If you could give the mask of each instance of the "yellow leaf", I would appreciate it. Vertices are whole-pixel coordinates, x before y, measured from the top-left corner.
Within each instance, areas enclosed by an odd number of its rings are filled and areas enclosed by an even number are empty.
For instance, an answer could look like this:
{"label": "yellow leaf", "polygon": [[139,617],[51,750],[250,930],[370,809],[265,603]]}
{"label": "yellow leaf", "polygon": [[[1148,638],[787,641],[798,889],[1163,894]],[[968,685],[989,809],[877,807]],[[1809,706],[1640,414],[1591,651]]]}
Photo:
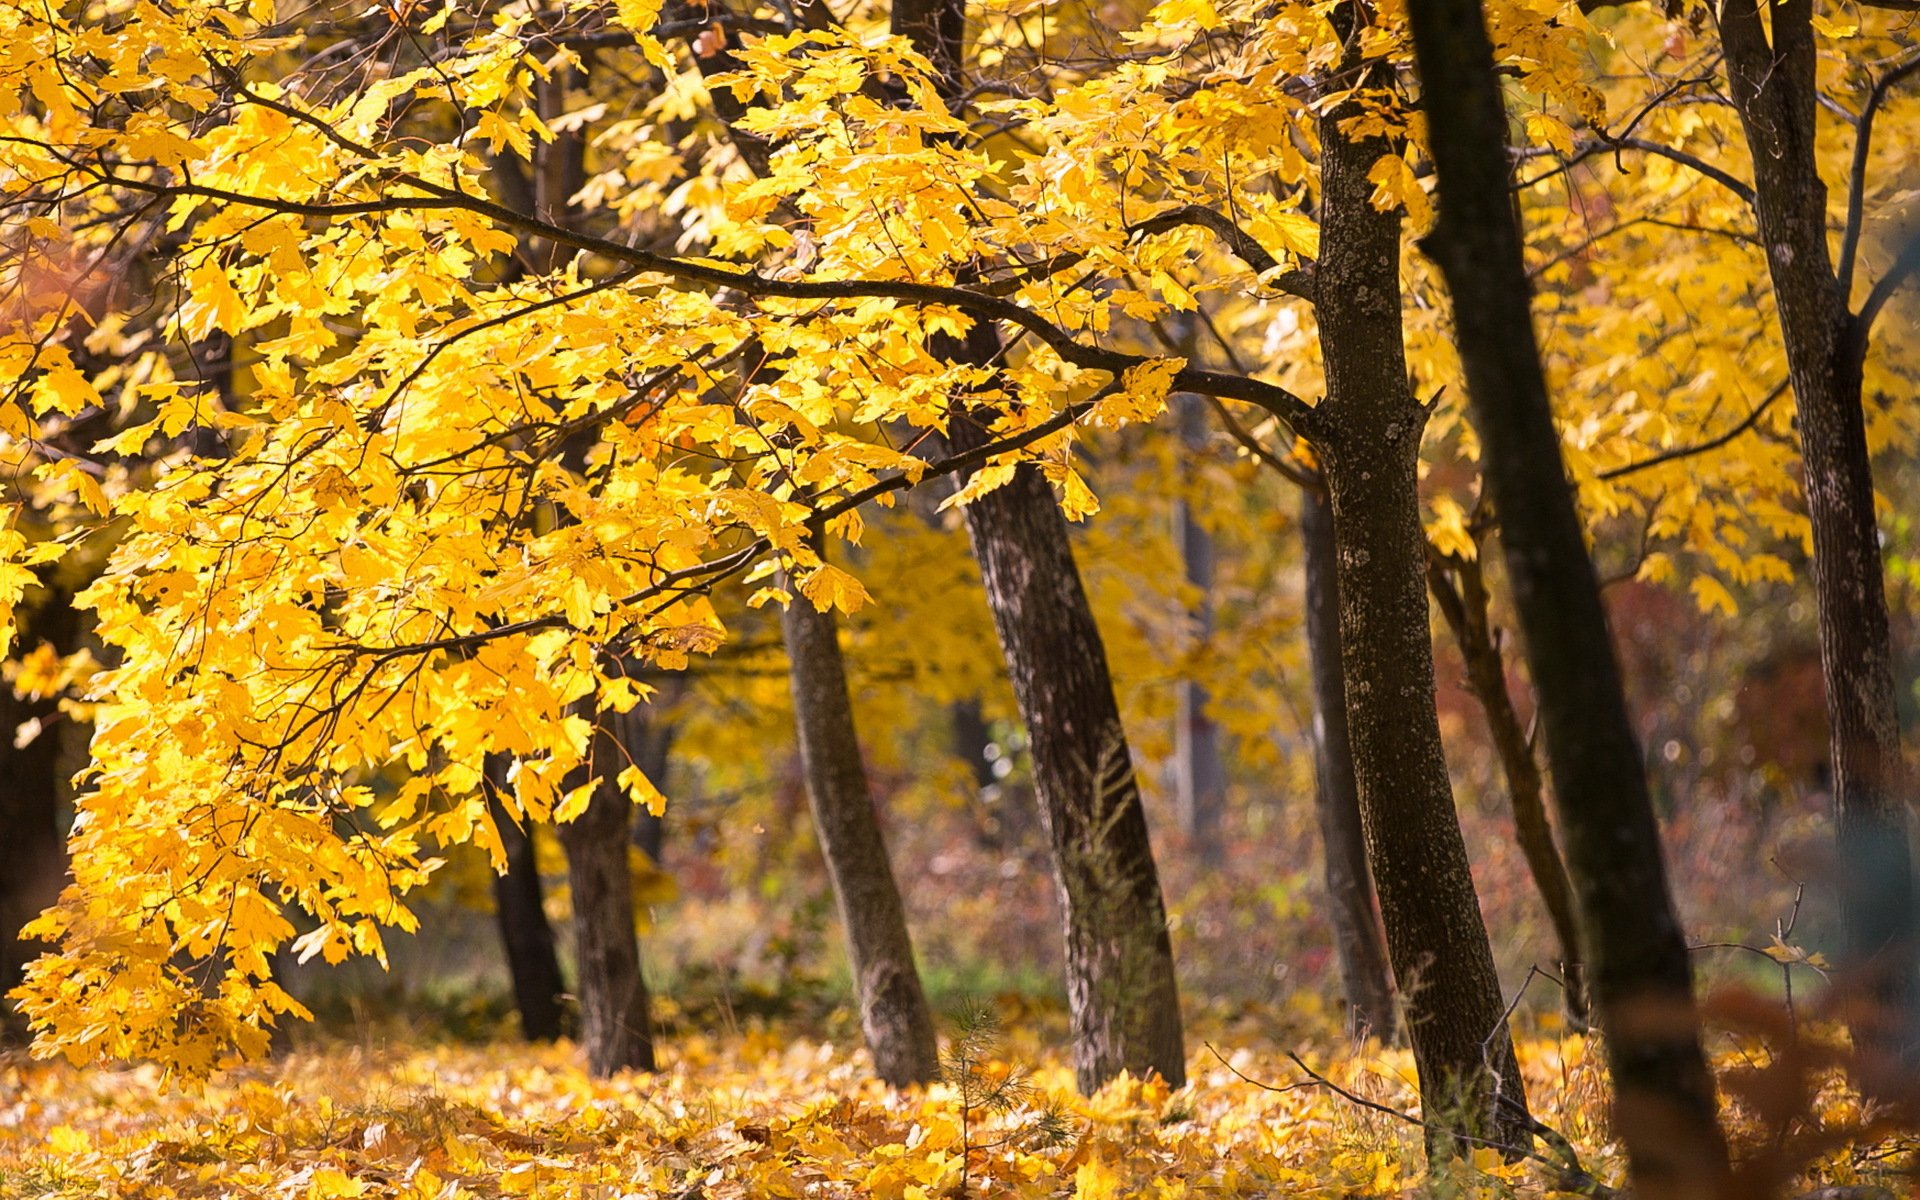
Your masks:
{"label": "yellow leaf", "polygon": [[1063,513],[1071,520],[1079,521],[1099,511],[1100,505],[1097,498],[1078,473],[1069,468],[1064,474],[1061,504]]}
{"label": "yellow leaf", "polygon": [[1524,122],[1529,140],[1549,146],[1563,156],[1571,157],[1575,151],[1575,140],[1573,132],[1566,123],[1547,113],[1529,110],[1524,116]]}
{"label": "yellow leaf", "polygon": [[1689,587],[1701,611],[1708,613],[1718,610],[1725,616],[1730,617],[1737,615],[1737,603],[1726,587],[1714,576],[1703,574],[1695,578]]}
{"label": "yellow leaf", "polygon": [[870,596],[858,580],[851,575],[829,564],[823,564],[799,580],[799,590],[821,613],[836,609],[848,614],[856,612],[869,601]]}

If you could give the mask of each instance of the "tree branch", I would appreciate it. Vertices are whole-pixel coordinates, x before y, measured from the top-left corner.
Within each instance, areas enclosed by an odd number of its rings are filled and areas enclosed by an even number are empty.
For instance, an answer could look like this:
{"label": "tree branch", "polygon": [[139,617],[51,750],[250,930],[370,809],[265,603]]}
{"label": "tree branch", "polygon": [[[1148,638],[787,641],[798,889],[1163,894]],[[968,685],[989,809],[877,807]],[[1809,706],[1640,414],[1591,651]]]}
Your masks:
{"label": "tree branch", "polygon": [[1881,311],[1904,283],[1920,269],[1920,232],[1909,241],[1886,272],[1876,283],[1854,319],[1854,335],[1857,340],[1859,350],[1863,355],[1869,333]]}
{"label": "tree branch", "polygon": [[1690,153],[1652,140],[1636,137],[1615,137],[1596,131],[1595,137],[1600,143],[1617,150],[1635,150],[1663,158],[1688,167],[1728,189],[1750,206],[1754,204],[1756,199],[1753,187],[1730,173]]}
{"label": "tree branch", "polygon": [[1875,83],[1857,120],[1857,130],[1849,176],[1848,207],[1838,265],[1838,283],[1843,304],[1850,295],[1864,221],[1864,196],[1868,163],[1875,118],[1893,87],[1920,70],[1920,55],[1916,55],[1905,62],[1889,70]]}
{"label": "tree branch", "polygon": [[1710,452],[1726,445],[1753,429],[1773,404],[1788,391],[1790,381],[1783,380],[1740,422],[1725,432],[1706,441],[1661,452],[1642,460],[1632,462],[1598,473],[1596,479],[1609,482],[1661,465]]}

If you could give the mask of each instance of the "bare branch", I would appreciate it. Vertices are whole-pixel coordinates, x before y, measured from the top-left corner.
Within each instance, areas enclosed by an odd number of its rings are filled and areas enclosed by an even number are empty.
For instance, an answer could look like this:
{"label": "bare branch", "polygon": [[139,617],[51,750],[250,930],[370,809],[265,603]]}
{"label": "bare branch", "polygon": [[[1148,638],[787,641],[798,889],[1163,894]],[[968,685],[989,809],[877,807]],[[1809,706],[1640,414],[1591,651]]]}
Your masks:
{"label": "bare branch", "polygon": [[1857,131],[1849,176],[1848,207],[1838,265],[1838,283],[1843,303],[1850,294],[1864,222],[1864,193],[1875,118],[1893,87],[1920,70],[1920,53],[1889,70],[1874,85],[1857,119]]}
{"label": "bare branch", "polygon": [[1661,465],[1717,450],[1753,429],[1773,404],[1788,391],[1790,381],[1782,379],[1743,420],[1725,432],[1703,442],[1672,449],[1598,473],[1597,479],[1610,482]]}
{"label": "bare branch", "polygon": [[1920,234],[1916,234],[1907,244],[1884,275],[1877,281],[1854,319],[1854,334],[1858,352],[1863,354],[1868,336],[1881,311],[1904,283],[1920,269]]}

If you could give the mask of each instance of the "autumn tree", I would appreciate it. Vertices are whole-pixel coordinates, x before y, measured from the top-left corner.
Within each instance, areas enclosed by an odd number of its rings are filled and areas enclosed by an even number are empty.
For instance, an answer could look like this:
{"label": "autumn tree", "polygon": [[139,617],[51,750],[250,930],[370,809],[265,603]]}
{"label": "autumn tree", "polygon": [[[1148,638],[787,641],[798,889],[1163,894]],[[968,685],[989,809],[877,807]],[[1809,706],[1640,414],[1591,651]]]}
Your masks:
{"label": "autumn tree", "polygon": [[1519,226],[1512,209],[1505,149],[1507,123],[1480,0],[1414,0],[1409,8],[1439,185],[1439,219],[1424,244],[1446,275],[1474,415],[1532,675],[1538,687],[1556,799],[1580,902],[1597,1003],[1616,1089],[1615,1109],[1638,1189],[1652,1196],[1731,1196],[1732,1180],[1712,1082],[1701,1051],[1687,947],[1668,892],[1660,839],[1592,565],[1563,465],[1533,332]]}
{"label": "autumn tree", "polygon": [[1300,520],[1306,600],[1306,632],[1312,680],[1317,822],[1322,840],[1323,876],[1331,907],[1330,921],[1351,1027],[1390,1040],[1397,1030],[1393,983],[1381,928],[1361,817],[1359,794],[1353,764],[1340,645],[1339,599],[1332,509],[1322,487],[1301,485]]}
{"label": "autumn tree", "polygon": [[1920,236],[1909,240],[1855,304],[1853,293],[1867,279],[1860,256],[1875,121],[1891,90],[1920,73],[1920,55],[1908,50],[1872,82],[1856,116],[1839,251],[1830,252],[1828,191],[1818,154],[1820,100],[1815,5],[1809,0],[1774,5],[1767,21],[1754,0],[1734,0],[1717,13],[1729,91],[1745,132],[1754,172],[1750,195],[1766,257],[1797,412],[1830,732],[1837,843],[1846,878],[1839,886],[1846,936],[1846,959],[1862,999],[1850,1021],[1857,1046],[1895,1072],[1920,1052],[1920,941],[1910,846],[1912,783],[1901,749],[1895,673],[1863,398],[1864,366],[1876,322],[1897,289],[1920,269]]}
{"label": "autumn tree", "polygon": [[[129,212],[163,209],[175,226],[170,323],[188,337],[247,336],[260,360],[212,419],[226,453],[186,458],[114,507],[129,533],[89,600],[112,652],[74,888],[42,927],[61,941],[26,993],[46,1047],[80,1055],[151,1055],[203,1070],[295,1005],[273,982],[269,952],[295,939],[288,907],[314,914],[301,954],[375,953],[448,842],[498,843],[478,786],[490,753],[514,760],[499,802],[509,818],[626,831],[600,811],[660,800],[646,770],[596,749],[606,729],[648,702],[650,672],[681,671],[730,635],[712,593],[746,579],[746,602],[855,611],[866,589],[825,550],[861,537],[863,507],[954,478],[1027,727],[1067,915],[1082,1083],[1131,1067],[1178,1078],[1182,1050],[1166,925],[1130,755],[1066,527],[1098,508],[1076,456],[1080,431],[1154,420],[1176,391],[1251,406],[1312,444],[1331,497],[1344,700],[1373,871],[1432,1124],[1517,1147],[1530,1132],[1435,720],[1419,479],[1422,434],[1436,418],[1441,356],[1410,357],[1401,240],[1425,202],[1398,25],[1355,7],[1283,12],[1182,2],[1159,7],[1135,36],[1166,60],[1095,55],[1066,65],[1008,54],[1028,13],[990,41],[1011,74],[1032,65],[1040,93],[962,66],[962,9],[901,16],[900,39],[869,25],[727,32],[638,3],[513,11],[407,10],[339,64],[281,58],[302,32],[263,10],[130,8],[107,27],[80,29],[17,5],[5,9],[7,100],[13,274],[124,230]],[[1144,350],[1151,324],[1207,300],[1301,333],[1247,371]],[[46,318],[9,334],[17,423],[107,402]],[[589,128],[591,145],[567,205],[509,203],[494,164]],[[1575,62],[1559,18],[1516,7],[1507,22],[1515,62]],[[764,171],[688,128],[707,96],[740,103],[735,129],[769,146]],[[142,392],[163,429],[207,398],[176,384]],[[713,35],[735,66],[702,76]]]}
{"label": "autumn tree", "polygon": [[531,1041],[550,1041],[561,1037],[565,1028],[563,1000],[566,990],[557,954],[555,937],[544,907],[544,892],[531,831],[515,821],[498,798],[507,785],[508,762],[498,754],[487,759],[485,781],[489,796],[489,815],[500,838],[505,868],[496,874],[492,886],[496,920],[509,972],[509,980],[523,1035]]}
{"label": "autumn tree", "polygon": [[[61,704],[71,670],[67,656],[78,653],[79,614],[73,607],[70,592],[56,582],[35,588],[22,612],[17,635],[26,651],[0,681],[0,778],[7,780],[0,802],[0,996],[18,984],[27,963],[39,949],[21,936],[20,931],[58,896],[66,866],[62,823],[63,777],[72,767],[63,749]],[[24,1032],[24,1021],[16,1019],[10,1004],[0,1003],[0,1032],[10,1041]]]}

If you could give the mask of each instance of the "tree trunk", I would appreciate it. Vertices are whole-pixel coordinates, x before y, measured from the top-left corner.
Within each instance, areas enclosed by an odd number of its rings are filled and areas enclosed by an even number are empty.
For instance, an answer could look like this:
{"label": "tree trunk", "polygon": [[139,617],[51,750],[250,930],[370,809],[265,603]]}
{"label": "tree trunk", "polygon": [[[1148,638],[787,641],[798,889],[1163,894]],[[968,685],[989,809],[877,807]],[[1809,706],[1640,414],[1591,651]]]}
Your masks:
{"label": "tree trunk", "polygon": [[1417,465],[1425,412],[1412,394],[1404,356],[1399,275],[1400,213],[1375,210],[1366,173],[1390,146],[1379,140],[1349,141],[1337,126],[1363,112],[1349,100],[1322,117],[1322,234],[1315,300],[1327,380],[1324,470],[1334,515],[1342,654],[1352,755],[1369,855],[1429,1126],[1429,1153],[1453,1154],[1452,1131],[1519,1149],[1530,1145],[1531,1127],[1496,970],[1453,801],[1437,718],[1425,574],[1426,542],[1419,511]]}
{"label": "tree trunk", "polygon": [[1912,797],[1901,754],[1892,646],[1862,400],[1862,368],[1867,332],[1853,315],[1833,269],[1827,242],[1827,189],[1819,174],[1815,143],[1816,63],[1810,0],[1790,0],[1772,7],[1771,45],[1753,0],[1729,0],[1720,15],[1731,95],[1743,121],[1755,166],[1754,195],[1794,391],[1804,467],[1804,488],[1814,544],[1813,572],[1831,747],[1845,969],[1850,977],[1849,1022],[1870,1090],[1877,1090],[1874,1075],[1902,1076],[1920,1057],[1920,983],[1915,974],[1916,923],[1906,804]]}
{"label": "tree trunk", "polygon": [[1396,1033],[1393,988],[1366,850],[1348,728],[1340,642],[1336,550],[1332,509],[1322,490],[1301,488],[1301,517],[1305,570],[1306,631],[1314,698],[1313,735],[1316,771],[1316,810],[1322,839],[1325,886],[1328,894],[1335,949],[1348,1008],[1348,1032],[1360,1038],[1371,1034],[1389,1042]]}
{"label": "tree trunk", "polygon": [[606,1078],[624,1069],[654,1070],[655,1060],[647,991],[640,966],[628,853],[633,803],[614,780],[627,761],[620,749],[623,722],[645,719],[639,708],[626,714],[600,713],[601,729],[595,732],[595,770],[603,779],[583,814],[556,827],[566,853],[571,891],[581,1033],[592,1077]]}
{"label": "tree trunk", "polygon": [[798,595],[786,607],[783,620],[797,730],[816,835],[828,869],[847,942],[864,1035],[879,1077],[894,1088],[932,1081],[939,1075],[939,1061],[933,1023],[915,961],[908,925],[864,770],[834,617]]}
{"label": "tree trunk", "polygon": [[[675,723],[655,718],[635,723],[631,722],[625,727],[634,740],[625,747],[633,762],[661,792],[665,792],[670,785],[671,751],[676,735]],[[662,867],[665,835],[665,814],[657,815],[644,806],[636,806],[631,833],[631,843],[643,852],[657,870]],[[661,688],[668,696],[656,695],[650,703],[655,706],[677,699],[684,694],[686,679],[685,674],[675,674],[670,683]]]}
{"label": "tree trunk", "polygon": [[1443,560],[1430,553],[1429,580],[1431,592],[1458,644],[1467,672],[1468,683],[1486,719],[1508,790],[1517,840],[1551,920],[1559,947],[1564,1007],[1571,1024],[1584,1032],[1588,1025],[1589,1007],[1573,888],[1556,845],[1546,812],[1544,778],[1516,711],[1507,684],[1505,661],[1488,619],[1490,599],[1479,560]]}
{"label": "tree trunk", "polygon": [[[1169,931],[1143,808],[1102,642],[1073,557],[1067,526],[1049,485],[1035,467],[1022,465],[1009,482],[964,507],[964,516],[1030,744],[1035,794],[1049,840],[1065,924],[1065,961],[1078,1087],[1089,1093],[1124,1070],[1138,1076],[1153,1070],[1176,1088],[1185,1083],[1183,1035]],[[966,9],[962,0],[897,0],[892,16],[892,32],[908,38],[940,72],[942,96],[951,104],[961,92]],[[936,334],[929,347],[951,360],[990,368],[1000,362],[1003,346],[993,326],[977,322],[963,340]],[[988,443],[988,433],[957,398],[947,435],[951,449],[963,452]]]}
{"label": "tree trunk", "polygon": [[[15,698],[11,685],[0,681],[0,781],[0,882],[0,1043],[25,1039],[26,1027],[4,996],[21,982],[26,964],[49,948],[42,942],[21,939],[19,930],[57,900],[68,867],[61,815],[64,786],[57,706],[54,700],[26,701]],[[66,591],[49,588],[21,613],[18,648],[25,652],[46,641],[62,654],[76,650],[80,623]],[[22,725],[37,719],[44,724],[24,746],[15,744]]]}
{"label": "tree trunk", "polygon": [[[1066,524],[1049,486],[1036,467],[1022,466],[1007,484],[971,502],[963,511],[1030,744],[1035,790],[1050,844],[1065,923],[1065,956],[1078,1085],[1089,1093],[1125,1069],[1138,1076],[1154,1070],[1176,1088],[1185,1082],[1183,1038],[1170,938],[1144,812],[1100,634],[1075,565]],[[999,356],[999,336],[988,326],[975,326],[953,357],[989,365]],[[957,453],[986,444],[989,435],[968,414],[954,414],[948,440]]]}
{"label": "tree trunk", "polygon": [[1410,15],[1440,192],[1439,223],[1427,241],[1452,293],[1455,324],[1488,484],[1501,522],[1501,542],[1541,712],[1558,816],[1577,893],[1594,991],[1616,1090],[1615,1127],[1627,1150],[1635,1190],[1649,1199],[1730,1195],[1728,1154],[1717,1120],[1715,1091],[1701,1052],[1686,946],[1669,897],[1658,831],[1629,717],[1599,589],[1561,457],[1533,332],[1520,233],[1510,197],[1502,104],[1479,0],[1410,0]]}
{"label": "tree trunk", "polygon": [[555,938],[544,909],[542,885],[529,832],[509,815],[497,798],[505,786],[506,756],[489,754],[486,765],[489,812],[497,829],[506,855],[506,871],[493,879],[496,917],[508,963],[512,989],[524,1038],[534,1042],[554,1041],[565,1033],[561,998],[566,991],[556,952]]}
{"label": "tree trunk", "polygon": [[[1206,711],[1208,696],[1205,687],[1190,678],[1178,681],[1175,757],[1175,799],[1180,829],[1200,861],[1216,865],[1221,857],[1220,824],[1225,795],[1225,772],[1220,753],[1217,727]],[[1173,517],[1174,538],[1181,554],[1186,581],[1198,595],[1197,605],[1188,613],[1189,635],[1204,645],[1213,628],[1214,547],[1211,534],[1197,521],[1186,499],[1175,501]],[[1183,448],[1192,454],[1202,449],[1209,426],[1208,407],[1202,396],[1180,394],[1173,401]]]}

